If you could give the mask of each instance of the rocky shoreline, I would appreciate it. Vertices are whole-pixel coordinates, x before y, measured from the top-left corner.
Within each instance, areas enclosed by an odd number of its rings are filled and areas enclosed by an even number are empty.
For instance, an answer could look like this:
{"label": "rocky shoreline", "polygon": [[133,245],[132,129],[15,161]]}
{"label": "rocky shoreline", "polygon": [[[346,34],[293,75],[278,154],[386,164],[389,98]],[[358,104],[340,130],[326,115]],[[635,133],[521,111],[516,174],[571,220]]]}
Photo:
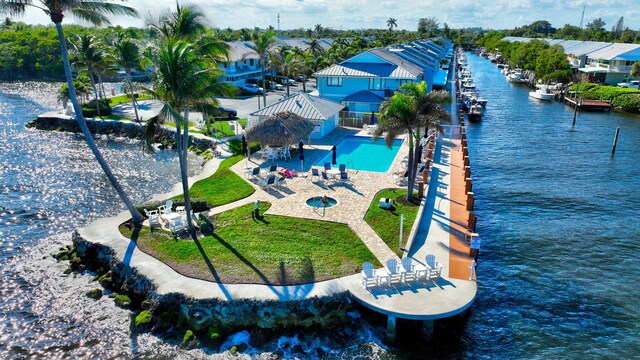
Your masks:
{"label": "rocky shoreline", "polygon": [[[144,125],[131,121],[109,120],[102,120],[86,119],[87,125],[91,134],[117,136],[140,140],[143,139]],[[81,132],[78,124],[75,118],[54,112],[50,112],[38,116],[35,120],[29,122],[26,126],[30,128],[34,128],[39,130],[72,132],[77,133]],[[216,140],[198,133],[193,133],[189,135],[189,146],[201,151],[212,150],[216,149]],[[167,126],[163,126],[162,133],[159,137],[160,142],[173,142],[175,138],[175,130]]]}

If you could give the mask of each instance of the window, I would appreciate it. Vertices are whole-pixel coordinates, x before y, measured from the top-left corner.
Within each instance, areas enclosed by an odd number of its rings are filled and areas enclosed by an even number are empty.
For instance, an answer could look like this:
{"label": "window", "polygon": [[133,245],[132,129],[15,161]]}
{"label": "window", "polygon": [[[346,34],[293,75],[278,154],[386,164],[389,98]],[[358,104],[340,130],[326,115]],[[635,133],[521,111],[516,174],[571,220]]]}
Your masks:
{"label": "window", "polygon": [[327,86],[331,86],[340,87],[342,86],[342,78],[340,77],[327,77]]}
{"label": "window", "polygon": [[254,66],[254,59],[249,59],[249,64],[250,66]]}
{"label": "window", "polygon": [[386,79],[376,78],[373,78],[369,79],[369,89],[372,90],[383,90],[386,85]]}

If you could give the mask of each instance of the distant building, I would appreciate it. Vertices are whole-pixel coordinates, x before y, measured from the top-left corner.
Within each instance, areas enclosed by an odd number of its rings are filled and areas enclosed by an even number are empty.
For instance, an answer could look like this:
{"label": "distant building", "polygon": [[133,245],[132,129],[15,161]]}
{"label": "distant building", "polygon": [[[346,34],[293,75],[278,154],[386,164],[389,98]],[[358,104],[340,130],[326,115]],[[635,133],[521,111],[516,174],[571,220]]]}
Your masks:
{"label": "distant building", "polygon": [[221,70],[223,70],[226,81],[240,87],[244,85],[247,79],[261,76],[262,68],[260,64],[258,53],[255,51],[251,42],[239,41],[227,42],[229,46],[229,57],[227,61],[219,63]]}

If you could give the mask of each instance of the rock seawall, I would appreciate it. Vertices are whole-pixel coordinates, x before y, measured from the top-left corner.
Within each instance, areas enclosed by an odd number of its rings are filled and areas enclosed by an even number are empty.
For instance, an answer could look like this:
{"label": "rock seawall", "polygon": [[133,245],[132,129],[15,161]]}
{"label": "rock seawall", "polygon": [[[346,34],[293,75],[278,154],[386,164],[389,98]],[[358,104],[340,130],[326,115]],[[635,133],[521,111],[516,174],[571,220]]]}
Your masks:
{"label": "rock seawall", "polygon": [[[86,119],[87,125],[91,133],[101,135],[117,136],[140,140],[143,136],[143,125],[131,121],[109,120],[100,120]],[[80,133],[80,128],[75,118],[57,113],[46,113],[39,116],[26,126],[40,130],[51,130]],[[200,134],[189,134],[189,145],[203,151],[216,148],[216,141],[210,138]],[[169,140],[171,141],[175,139],[175,131],[167,126],[163,126],[160,140]]]}

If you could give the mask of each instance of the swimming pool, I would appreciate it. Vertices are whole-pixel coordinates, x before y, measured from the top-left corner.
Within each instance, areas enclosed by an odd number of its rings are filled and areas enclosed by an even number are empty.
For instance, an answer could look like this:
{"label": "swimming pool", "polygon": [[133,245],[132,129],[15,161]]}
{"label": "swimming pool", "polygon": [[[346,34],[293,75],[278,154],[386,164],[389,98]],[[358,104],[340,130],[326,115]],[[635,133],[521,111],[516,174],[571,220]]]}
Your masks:
{"label": "swimming pool", "polygon": [[[374,142],[371,137],[359,136],[345,136],[336,146],[337,151],[336,164],[346,164],[348,169],[352,169],[375,172],[387,172],[398,152],[403,140],[401,139],[395,139],[390,149],[381,138]],[[332,159],[332,151],[328,151],[326,155],[315,164],[322,167],[325,162],[331,163]],[[333,165],[334,168],[339,165]]]}

